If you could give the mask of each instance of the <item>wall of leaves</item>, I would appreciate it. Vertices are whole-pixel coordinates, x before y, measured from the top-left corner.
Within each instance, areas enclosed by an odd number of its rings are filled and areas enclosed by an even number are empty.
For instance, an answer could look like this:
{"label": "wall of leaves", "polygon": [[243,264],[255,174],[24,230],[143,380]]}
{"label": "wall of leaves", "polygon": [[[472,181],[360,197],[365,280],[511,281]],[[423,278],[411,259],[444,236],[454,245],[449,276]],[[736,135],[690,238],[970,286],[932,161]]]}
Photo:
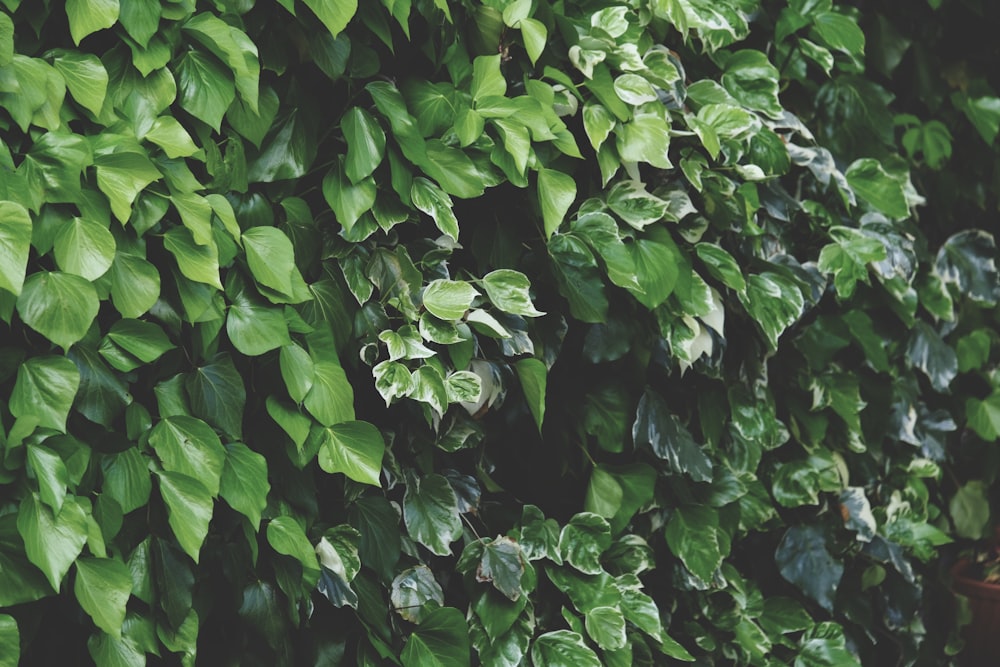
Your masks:
{"label": "wall of leaves", "polygon": [[[71,663],[131,667],[151,664],[485,666],[937,664],[958,649],[937,564],[945,544],[987,533],[1000,410],[995,307],[1000,294],[987,181],[1000,107],[987,76],[968,70],[893,101],[893,87],[942,64],[951,32],[918,36],[952,4],[937,0],[909,14],[887,1],[858,9],[824,0],[1,0],[0,50],[0,666]],[[980,156],[948,172],[953,149]],[[954,221],[934,194],[970,213]],[[953,173],[973,174],[955,189]]]}

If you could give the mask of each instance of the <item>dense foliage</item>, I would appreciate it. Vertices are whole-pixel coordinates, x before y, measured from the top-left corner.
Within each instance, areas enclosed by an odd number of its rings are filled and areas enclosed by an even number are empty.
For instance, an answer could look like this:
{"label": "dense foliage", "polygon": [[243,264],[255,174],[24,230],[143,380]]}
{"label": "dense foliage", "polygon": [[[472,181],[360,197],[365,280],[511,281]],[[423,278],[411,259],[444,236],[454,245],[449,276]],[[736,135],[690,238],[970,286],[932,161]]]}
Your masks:
{"label": "dense foliage", "polygon": [[1,0],[0,36],[0,666],[92,661],[103,667],[153,664],[487,666],[939,664],[959,648],[938,563],[953,543],[987,533],[1000,420],[995,225],[999,101],[992,58],[988,1],[859,2],[857,8],[824,0],[161,0]]}

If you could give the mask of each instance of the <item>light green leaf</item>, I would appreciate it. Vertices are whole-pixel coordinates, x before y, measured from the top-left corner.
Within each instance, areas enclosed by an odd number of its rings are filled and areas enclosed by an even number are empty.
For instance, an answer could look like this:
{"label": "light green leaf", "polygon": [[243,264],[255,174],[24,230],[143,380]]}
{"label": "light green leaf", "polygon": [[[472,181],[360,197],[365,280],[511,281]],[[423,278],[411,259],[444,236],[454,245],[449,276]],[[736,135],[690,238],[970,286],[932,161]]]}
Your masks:
{"label": "light green leaf", "polygon": [[184,127],[173,116],[161,116],[154,121],[149,131],[145,134],[145,139],[161,147],[169,158],[177,158],[193,156],[200,150]]}
{"label": "light green leaf", "polygon": [[364,421],[347,421],[323,428],[323,438],[319,452],[318,463],[323,470],[329,473],[342,473],[356,482],[380,486],[381,465],[385,447],[384,440],[376,427]]}
{"label": "light green leaf", "polygon": [[12,415],[16,418],[32,417],[37,420],[39,426],[66,432],[66,420],[80,384],[80,374],[75,364],[69,358],[53,356],[39,356],[30,358],[21,364],[17,372],[17,379],[10,399],[9,408]]}
{"label": "light green leaf", "polygon": [[813,20],[813,28],[825,44],[831,48],[836,49],[853,56],[864,56],[865,35],[857,23],[856,19],[834,11],[819,13]]}
{"label": "light green leaf", "polygon": [[35,445],[27,445],[27,459],[31,470],[38,481],[39,493],[42,502],[48,505],[54,513],[58,514],[62,507],[66,494],[66,488],[70,481],[66,466],[59,455],[46,447]]}
{"label": "light green leaf", "polygon": [[279,358],[281,374],[290,397],[297,403],[301,403],[313,385],[314,369],[313,361],[307,352],[300,346],[292,344],[281,348]]}
{"label": "light green leaf", "polygon": [[593,101],[589,101],[584,105],[582,117],[585,131],[591,144],[595,150],[600,148],[610,135],[616,124],[616,118],[601,104]]}
{"label": "light green leaf", "polygon": [[547,369],[544,362],[534,358],[525,358],[516,362],[515,366],[528,406],[535,421],[537,428],[541,431],[545,413],[547,373]]}
{"label": "light green leaf", "polygon": [[211,497],[218,496],[221,477],[226,457],[226,451],[216,433],[205,422],[192,417],[177,415],[163,419],[155,425],[149,434],[149,441],[162,463],[165,470],[172,473],[179,473],[199,482]]}
{"label": "light green leaf", "polygon": [[965,406],[968,426],[985,440],[992,441],[1000,437],[1000,392],[995,391],[982,400],[974,397],[967,398]]}
{"label": "light green leaf", "polygon": [[152,322],[130,319],[122,319],[115,323],[108,332],[107,337],[116,344],[143,362],[150,363],[157,359],[169,350],[175,347],[160,327]]}
{"label": "light green leaf", "polygon": [[575,632],[567,630],[558,630],[543,634],[536,638],[531,650],[532,661],[536,665],[545,665],[545,667],[601,667],[602,663],[592,649],[585,644],[581,635]]}
{"label": "light green leaf", "polygon": [[259,300],[251,299],[246,292],[242,292],[233,299],[226,318],[226,332],[234,346],[241,353],[250,356],[258,356],[291,343],[288,327],[282,308],[268,305]]}
{"label": "light green leaf", "polygon": [[267,539],[272,548],[279,553],[296,559],[302,566],[303,572],[302,576],[303,584],[311,589],[319,579],[320,573],[320,566],[314,549],[300,524],[291,516],[279,516],[270,521],[267,528]]}
{"label": "light green leaf", "polygon": [[100,223],[82,218],[74,218],[61,226],[54,239],[54,254],[60,269],[67,273],[80,276],[90,281],[96,280],[106,273],[114,261],[116,248],[115,240],[106,227]]}
{"label": "light green leaf", "polygon": [[81,552],[87,540],[87,514],[73,495],[66,498],[62,510],[56,515],[49,508],[42,504],[37,494],[32,494],[21,501],[17,519],[17,529],[23,539],[27,558],[44,573],[54,591],[58,591],[62,580],[71,565]]}
{"label": "light green leaf", "polygon": [[267,505],[267,498],[270,488],[266,458],[239,442],[226,444],[226,458],[220,482],[220,495],[231,507],[247,517],[255,529],[259,526],[261,514]]}
{"label": "light green leaf", "polygon": [[445,320],[460,320],[471,306],[472,302],[480,293],[468,282],[443,279],[433,280],[423,291],[423,306],[433,315]]}
{"label": "light green leaf", "polygon": [[61,53],[53,60],[53,64],[63,77],[70,92],[76,101],[95,116],[99,116],[103,105],[108,84],[108,73],[96,55],[66,51]]}
{"label": "light green leaf", "polygon": [[949,512],[955,527],[955,533],[962,538],[977,540],[987,537],[991,512],[985,484],[980,480],[973,480],[962,485],[949,502]]}
{"label": "light green leaf", "polygon": [[0,289],[4,289],[16,296],[20,294],[24,282],[32,235],[32,223],[27,211],[22,205],[11,201],[1,201],[0,206]]}
{"label": "light green leaf", "polygon": [[136,318],[146,313],[158,300],[160,292],[160,275],[155,266],[141,257],[126,253],[118,252],[110,270],[112,303],[122,316],[128,318]]}
{"label": "light green leaf", "polygon": [[145,153],[125,151],[95,157],[98,188],[108,197],[112,211],[117,219],[124,225],[132,215],[132,205],[139,193],[149,184],[161,179],[162,175]]}
{"label": "light green leaf", "polygon": [[477,56],[473,62],[473,74],[470,91],[474,103],[487,96],[502,96],[506,94],[507,85],[500,68],[501,60],[501,54],[489,56]]}
{"label": "light green leaf", "polygon": [[450,544],[461,537],[462,527],[458,506],[458,501],[454,491],[446,478],[436,472],[407,484],[403,505],[404,522],[411,537],[425,546],[433,553],[442,556],[451,555]]}
{"label": "light green leaf", "polygon": [[439,607],[426,614],[417,629],[411,634],[404,647],[401,656],[403,667],[469,667],[471,648],[467,623],[462,612],[452,607]]}
{"label": "light green leaf", "polygon": [[82,277],[66,273],[41,271],[31,275],[26,281],[17,300],[17,310],[23,322],[65,350],[83,338],[99,311],[99,300],[93,284]]}
{"label": "light green leaf", "polygon": [[292,243],[284,233],[277,228],[260,226],[251,228],[242,234],[243,242],[251,272],[258,283],[287,295],[292,295],[292,274],[297,271]]}
{"label": "light green leaf", "polygon": [[161,14],[161,6],[157,3],[150,3],[143,0],[120,0],[119,21],[126,31],[141,47],[145,48],[157,31]]}
{"label": "light green leaf", "polygon": [[357,11],[358,7],[358,0],[303,0],[306,5],[320,19],[331,35],[335,37],[344,30]]}
{"label": "light green leaf", "polygon": [[673,292],[678,280],[680,251],[667,231],[661,227],[648,232],[650,238],[640,238],[628,246],[635,268],[635,274],[639,284],[638,288],[626,287],[639,302],[651,310],[665,301]]}
{"label": "light green leaf", "polygon": [[337,220],[347,231],[351,230],[363,214],[372,208],[377,198],[377,187],[374,179],[370,176],[355,184],[346,178],[344,171],[344,161],[339,159],[327,173],[323,180],[322,189],[325,200],[334,212]]}
{"label": "light green leaf", "polygon": [[452,210],[452,198],[432,182],[422,177],[413,178],[410,194],[414,206],[434,219],[435,224],[440,231],[454,239],[458,240],[459,230],[458,220]]}
{"label": "light green leaf", "polygon": [[716,569],[721,565],[724,554],[720,543],[718,511],[706,506],[684,506],[676,509],[671,516],[665,531],[667,543],[673,553],[680,558],[688,570],[703,581],[710,582]]}
{"label": "light green leaf", "polygon": [[576,181],[569,175],[563,172],[552,169],[543,169],[538,172],[537,194],[542,213],[544,227],[546,238],[550,238],[558,229],[577,196],[577,188]]}
{"label": "light green leaf", "polygon": [[212,493],[198,480],[181,473],[163,471],[157,473],[161,497],[166,505],[169,525],[182,549],[198,564],[199,554],[207,534],[213,511]]}
{"label": "light green leaf", "polygon": [[104,483],[103,491],[116,501],[125,515],[148,504],[152,485],[147,456],[143,455],[138,448],[132,447],[120,453],[108,456],[102,466]]}
{"label": "light green leaf", "polygon": [[260,61],[256,45],[242,30],[227,23],[213,14],[205,12],[192,17],[183,25],[183,29],[190,34],[230,67],[235,78],[235,86],[252,113],[258,112]]}
{"label": "light green leaf", "polygon": [[219,132],[223,117],[235,98],[235,87],[233,74],[224,68],[213,58],[194,49],[186,51],[177,65],[175,73],[177,80],[180,107]]}
{"label": "light green leaf", "polygon": [[500,537],[484,545],[482,558],[476,572],[476,580],[480,582],[491,582],[495,588],[510,600],[515,602],[522,596],[522,577],[525,571],[525,562],[520,545],[516,542],[507,537]]}
{"label": "light green leaf", "polygon": [[711,276],[737,292],[743,292],[746,288],[746,281],[739,265],[729,252],[718,246],[707,242],[696,244],[696,253],[703,263]]}
{"label": "light green leaf", "polygon": [[673,165],[669,157],[670,127],[661,111],[657,113],[638,115],[631,121],[620,126],[616,133],[616,147],[623,162],[644,162],[661,169],[671,169]]}
{"label": "light green leaf", "polygon": [[585,616],[585,626],[588,634],[603,650],[617,650],[626,646],[625,618],[620,610],[612,607],[602,606],[589,610]]}
{"label": "light green leaf", "polygon": [[772,349],[776,349],[779,336],[798,319],[804,306],[804,301],[801,291],[791,280],[773,272],[767,272],[749,276],[747,292],[739,294],[740,301],[749,314],[758,322]]}
{"label": "light green leaf", "polygon": [[305,407],[324,427],[355,420],[353,388],[339,363],[334,360],[325,360],[314,363],[313,383],[304,400]]}
{"label": "light green leaf", "polygon": [[530,282],[523,273],[508,269],[499,269],[489,273],[482,278],[482,285],[492,303],[498,308],[508,313],[529,317],[537,317],[545,314],[533,306],[530,296]]}
{"label": "light green leaf", "polygon": [[76,576],[74,584],[74,592],[77,600],[98,627],[116,639],[120,638],[126,614],[126,606],[132,591],[132,581],[130,571],[125,564],[117,560],[106,558],[81,558],[76,561]]}
{"label": "light green leaf", "polygon": [[904,181],[888,173],[877,160],[870,158],[863,158],[853,162],[845,171],[845,175],[850,186],[859,196],[879,211],[893,218],[900,219],[909,216],[909,209],[904,189]]}
{"label": "light green leaf", "polygon": [[531,18],[525,18],[520,21],[517,27],[519,28],[525,45],[525,49],[533,65],[536,64],[547,43],[548,36],[547,29],[541,21]]}
{"label": "light green leaf", "polygon": [[84,38],[95,32],[112,27],[117,22],[119,14],[119,0],[66,0],[65,9],[69,22],[70,32],[75,44],[79,45]]}
{"label": "light green leaf", "polygon": [[761,51],[746,49],[734,53],[725,61],[725,70],[721,78],[722,85],[733,97],[746,107],[762,112],[773,118],[781,118],[784,111],[778,98],[779,84],[779,72],[769,61],[766,55]]}

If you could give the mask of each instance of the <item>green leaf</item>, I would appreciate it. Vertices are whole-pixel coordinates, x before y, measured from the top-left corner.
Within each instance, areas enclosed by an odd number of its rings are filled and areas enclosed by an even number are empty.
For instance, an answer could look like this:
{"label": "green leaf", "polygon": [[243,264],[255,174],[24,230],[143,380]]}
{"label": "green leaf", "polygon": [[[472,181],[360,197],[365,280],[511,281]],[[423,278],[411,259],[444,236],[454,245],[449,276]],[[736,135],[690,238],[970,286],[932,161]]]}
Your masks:
{"label": "green leaf", "polygon": [[183,25],[183,29],[229,66],[234,75],[236,88],[252,113],[258,111],[260,63],[257,47],[243,31],[227,23],[213,14],[206,12],[192,17]]}
{"label": "green leaf", "polygon": [[718,512],[712,508],[704,506],[686,506],[678,508],[672,513],[665,532],[667,543],[671,550],[684,564],[689,571],[704,582],[710,582],[715,572],[721,564],[724,556],[720,540],[719,519]]}
{"label": "green leaf", "polygon": [[41,502],[37,494],[31,494],[21,501],[17,519],[17,529],[24,542],[25,552],[29,560],[42,571],[54,591],[58,591],[63,578],[82,550],[87,540],[87,516],[81,504],[72,496],[67,497],[60,512],[55,514]]}
{"label": "green leaf", "polygon": [[286,320],[282,308],[267,305],[260,300],[251,298],[246,292],[242,292],[233,299],[226,318],[226,331],[234,347],[244,355],[258,356],[291,343]]}
{"label": "green leaf", "polygon": [[386,139],[385,133],[371,114],[359,107],[351,107],[344,115],[341,121],[341,127],[348,145],[343,171],[354,185],[371,175],[382,161],[385,155]]}
{"label": "green leaf", "polygon": [[996,244],[994,238],[990,233],[980,230],[966,230],[955,234],[948,238],[938,251],[934,266],[935,271],[944,283],[956,285],[960,293],[977,302],[992,305],[1000,299],[1000,274],[996,266]]}
{"label": "green leaf", "polygon": [[223,353],[212,359],[211,363],[199,366],[186,375],[184,383],[193,415],[206,421],[234,439],[241,439],[246,393],[243,380],[228,354]]}
{"label": "green leaf", "polygon": [[451,607],[439,607],[426,614],[417,629],[409,637],[400,656],[404,667],[467,667],[471,664],[470,659],[471,648],[467,623],[461,611]]}
{"label": "green leaf", "polygon": [[748,49],[734,52],[725,62],[725,68],[721,81],[726,90],[737,100],[746,107],[762,112],[773,118],[780,118],[784,111],[778,98],[779,84],[779,71],[770,63],[764,52]]}
{"label": "green leaf", "polygon": [[123,319],[116,322],[108,332],[107,337],[116,344],[144,363],[150,363],[156,360],[165,353],[175,347],[170,340],[159,326],[150,322],[131,319]]}
{"label": "green leaf", "polygon": [[528,279],[523,273],[508,269],[499,269],[486,274],[482,279],[482,285],[492,303],[498,308],[508,313],[529,317],[537,317],[545,314],[533,306],[530,295],[530,283]]}
{"label": "green leaf", "polygon": [[302,565],[303,572],[302,577],[303,583],[311,589],[319,579],[321,571],[316,553],[302,527],[295,518],[288,516],[279,516],[270,521],[267,528],[267,539],[272,548],[277,552],[295,559]]}
{"label": "green leaf", "polygon": [[25,278],[28,258],[31,245],[32,223],[27,211],[24,207],[17,203],[3,200],[0,204],[0,289],[5,289],[16,296],[20,294]]}
{"label": "green leaf", "polygon": [[703,242],[696,245],[695,249],[698,256],[704,264],[711,276],[737,292],[743,292],[746,288],[746,281],[738,264],[731,254],[717,245]]}
{"label": "green leaf", "polygon": [[596,607],[585,614],[585,626],[588,634],[603,650],[614,650],[624,648],[627,642],[625,619],[621,610],[611,607]]}
{"label": "green leaf", "polygon": [[4,614],[0,614],[0,667],[17,667],[20,660],[20,634],[16,620],[11,616]]}
{"label": "green leaf", "polygon": [[342,524],[326,531],[315,549],[321,568],[321,573],[317,588],[334,606],[341,607],[347,605],[357,609],[359,601],[358,596],[350,585],[360,571],[361,563],[358,552],[359,532],[346,524]]}
{"label": "green leaf", "polygon": [[428,548],[432,553],[442,556],[451,554],[450,544],[461,537],[462,527],[456,495],[446,478],[436,472],[407,484],[403,505],[403,518],[410,536]]}
{"label": "green leaf", "polygon": [[317,16],[334,38],[343,31],[356,13],[358,8],[358,0],[303,0],[304,4]]}
{"label": "green leaf", "polygon": [[160,459],[165,470],[172,473],[179,473],[198,481],[211,497],[218,496],[221,477],[226,457],[226,451],[215,432],[204,421],[191,417],[179,415],[165,418],[158,422],[149,433],[149,442]]}
{"label": "green leaf", "polygon": [[148,45],[150,39],[156,34],[161,16],[161,8],[159,4],[145,2],[141,0],[120,0],[120,6],[119,21],[126,31],[138,44],[144,48]]}
{"label": "green leaf", "polygon": [[670,413],[664,400],[657,394],[647,391],[640,400],[632,430],[632,436],[637,446],[648,445],[658,457],[668,462],[672,471],[686,474],[696,481],[706,482],[711,481],[713,465],[708,456],[694,440],[690,433],[675,415]]}
{"label": "green leaf", "polygon": [[57,345],[66,350],[85,336],[99,309],[99,300],[93,284],[82,277],[65,273],[40,271],[29,276],[17,300],[17,310],[24,323]]}
{"label": "green leaf", "polygon": [[207,535],[213,511],[212,493],[197,479],[178,472],[158,471],[160,494],[167,508],[168,522],[181,548],[198,564],[199,553]]}
{"label": "green leaf", "polygon": [[117,22],[119,14],[119,0],[66,0],[65,9],[69,22],[70,32],[75,44],[79,45],[84,38],[95,32],[112,27]]}
{"label": "green leaf", "polygon": [[172,116],[161,116],[154,121],[151,128],[145,135],[145,139],[161,147],[169,158],[189,157],[195,155],[200,150],[184,127]]}
{"label": "green leaf", "polygon": [[532,64],[536,64],[538,59],[545,48],[548,38],[548,34],[546,26],[541,21],[531,18],[525,18],[520,20],[517,26],[520,30],[525,45],[525,49]]}
{"label": "green leaf", "polygon": [[177,81],[180,107],[219,132],[223,117],[235,98],[235,85],[232,73],[220,65],[215,59],[192,48],[186,51],[178,63],[175,70]]}
{"label": "green leaf", "polygon": [[1000,392],[995,391],[982,400],[970,396],[966,401],[966,415],[969,427],[985,440],[992,441],[1000,437]]}
{"label": "green leaf", "polygon": [[836,592],[844,572],[844,564],[833,557],[827,549],[825,536],[819,526],[802,525],[789,527],[775,554],[775,560],[783,577],[821,605],[825,609],[832,611]]}
{"label": "green leaf", "polygon": [[446,320],[460,320],[471,306],[472,302],[480,293],[471,285],[464,281],[437,279],[428,284],[423,293],[423,304],[427,311],[439,318]]}
{"label": "green leaf", "polygon": [[120,639],[126,614],[126,606],[132,591],[132,580],[128,567],[120,561],[107,558],[81,558],[76,561],[76,576],[74,584],[74,593],[81,606],[93,620],[96,626],[116,639]]}
{"label": "green leaf", "polygon": [[108,198],[112,211],[117,219],[124,225],[132,215],[132,205],[139,193],[148,185],[163,178],[160,171],[156,168],[145,153],[136,152],[126,151],[96,156],[94,162],[96,169],[98,187]]}
{"label": "green leaf", "polygon": [[949,502],[949,513],[955,527],[955,532],[958,537],[977,540],[987,537],[991,514],[986,485],[980,480],[974,480],[966,483],[960,487]]}
{"label": "green leaf", "polygon": [[141,257],[126,253],[118,252],[110,270],[112,303],[122,316],[128,318],[137,318],[149,311],[159,298],[160,292],[160,275],[155,266]]}
{"label": "green leaf", "polygon": [[364,213],[371,209],[377,199],[377,189],[375,181],[371,176],[362,180],[355,184],[346,178],[343,161],[339,159],[327,173],[323,180],[322,187],[323,194],[326,201],[335,214],[338,222],[348,231],[352,229]]}
{"label": "green leaf", "polygon": [[526,358],[516,362],[515,367],[530,411],[540,432],[541,430],[545,414],[547,369],[543,361],[533,358]]}
{"label": "green leaf", "polygon": [[954,349],[942,339],[938,332],[925,322],[919,321],[913,327],[906,350],[906,357],[910,364],[918,368],[927,376],[935,390],[942,393],[947,391],[958,372],[958,360]]}
{"label": "green leaf", "polygon": [[848,183],[855,193],[879,211],[893,218],[900,219],[905,218],[910,214],[904,188],[905,182],[888,173],[878,161],[872,158],[863,158],[853,162],[845,172]]}
{"label": "green leaf", "polygon": [[255,529],[259,526],[261,514],[267,505],[267,498],[270,488],[266,458],[239,442],[226,444],[226,458],[220,482],[220,495],[231,507],[247,517]]}
{"label": "green leaf", "polygon": [[382,496],[366,496],[351,505],[349,509],[350,522],[360,531],[359,555],[363,563],[377,573],[384,581],[392,578],[395,566],[401,554],[401,532],[399,528],[400,518],[394,506]]}
{"label": "green leaf", "polygon": [[669,157],[670,127],[662,112],[657,109],[654,113],[637,115],[632,121],[621,126],[616,132],[616,147],[623,162],[645,162],[660,169],[669,169],[674,168]]}
{"label": "green leaf", "polygon": [[56,260],[60,268],[67,273],[77,275],[92,281],[98,279],[110,268],[115,257],[116,244],[113,237],[106,227],[99,223],[81,218],[76,218],[61,226],[55,238],[54,247]]}
{"label": "green leaf", "polygon": [[1000,98],[993,96],[983,96],[975,98],[971,98],[964,94],[956,92],[952,96],[952,100],[956,108],[964,112],[966,116],[976,129],[987,145],[992,145],[1000,129]]}
{"label": "green leaf", "polygon": [[560,226],[577,196],[577,188],[576,181],[568,174],[552,169],[543,169],[538,172],[537,194],[542,214],[546,238],[550,238]]}
{"label": "green leaf", "polygon": [[522,596],[522,577],[525,571],[525,564],[520,545],[516,542],[506,537],[500,537],[484,546],[481,560],[476,572],[476,581],[481,582],[492,582],[493,586],[511,601],[516,601]]}
{"label": "green leaf", "polygon": [[402,618],[413,623],[420,624],[432,609],[425,611],[424,604],[428,602],[435,602],[439,606],[444,604],[444,595],[430,568],[425,565],[419,565],[403,571],[393,579],[391,586],[390,599],[394,608]]}
{"label": "green leaf", "polygon": [[323,438],[320,448],[318,461],[321,468],[328,473],[342,473],[356,482],[380,486],[381,467],[385,446],[382,436],[376,427],[364,421],[348,421],[323,428]]}
{"label": "green leaf", "polygon": [[535,639],[531,651],[532,662],[536,665],[544,665],[548,667],[601,667],[602,663],[592,649],[585,644],[580,634],[567,630],[557,630],[540,635]]}
{"label": "green leaf", "polygon": [[493,96],[502,96],[506,95],[507,85],[501,70],[501,54],[489,56],[477,56],[473,62],[473,73],[470,91],[474,104],[484,97]]}
{"label": "green leaf", "polygon": [[410,196],[415,207],[433,218],[438,229],[457,241],[459,234],[459,227],[457,219],[452,210],[452,201],[450,196],[429,180],[418,176],[413,181],[410,192]]}
{"label": "green leaf", "polygon": [[325,360],[314,363],[313,383],[304,400],[305,407],[324,427],[354,420],[354,395],[352,387],[339,363],[333,360]]}
{"label": "green leaf", "polygon": [[310,356],[303,348],[295,344],[282,346],[279,356],[281,374],[290,397],[297,403],[301,403],[313,385],[314,365]]}
{"label": "green leaf", "polygon": [[639,302],[651,310],[664,302],[673,292],[679,278],[680,251],[666,230],[662,229],[654,229],[649,232],[650,238],[638,239],[628,247],[633,262],[639,287],[626,287]]}
{"label": "green leaf", "polygon": [[66,495],[66,488],[70,481],[66,466],[59,455],[46,447],[35,445],[27,445],[27,460],[38,482],[40,499],[57,514],[60,512]]}
{"label": "green leaf", "polygon": [[35,418],[39,426],[66,432],[66,420],[80,384],[80,374],[75,364],[65,357],[51,356],[41,356],[28,359],[18,369],[16,382],[10,398],[9,409],[14,418]]}
{"label": "green leaf", "polygon": [[597,575],[603,572],[600,562],[601,555],[611,545],[611,533],[610,526],[604,518],[590,512],[582,512],[575,515],[562,529],[559,539],[559,551],[563,559],[578,570],[587,574]]}
{"label": "green leaf", "polygon": [[53,64],[63,77],[70,92],[76,101],[96,117],[100,115],[104,102],[109,79],[107,71],[98,57],[94,55],[67,51],[62,53],[53,60]]}
{"label": "green leaf", "polygon": [[582,240],[572,234],[556,234],[549,243],[548,247],[560,292],[568,300],[571,314],[576,318],[584,322],[595,323],[603,322],[606,318],[609,305],[603,282],[593,254]]}
{"label": "green leaf", "polygon": [[120,505],[123,515],[145,506],[148,502],[152,486],[150,472],[148,466],[148,458],[134,447],[106,458],[102,467],[104,480],[103,490]]}
{"label": "green leaf", "polygon": [[817,15],[813,20],[813,28],[825,44],[831,48],[836,49],[853,56],[863,56],[865,46],[865,35],[854,19],[846,15],[835,12],[824,12]]}
{"label": "green leaf", "polygon": [[284,233],[273,227],[254,227],[243,233],[242,238],[251,272],[258,283],[287,295],[292,295],[292,274],[297,272],[292,243]]}
{"label": "green leaf", "polygon": [[779,336],[801,315],[804,304],[802,293],[791,280],[772,272],[766,272],[749,276],[746,294],[740,293],[739,298],[749,314],[757,321],[768,340],[772,349],[776,349]]}

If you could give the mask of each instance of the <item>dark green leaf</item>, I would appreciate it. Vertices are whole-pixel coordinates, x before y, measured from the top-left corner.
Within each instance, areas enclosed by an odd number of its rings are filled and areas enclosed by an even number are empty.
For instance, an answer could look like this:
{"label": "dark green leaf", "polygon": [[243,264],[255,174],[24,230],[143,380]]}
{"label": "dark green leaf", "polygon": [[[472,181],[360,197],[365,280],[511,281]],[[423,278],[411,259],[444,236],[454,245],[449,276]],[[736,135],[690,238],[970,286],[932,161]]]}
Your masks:
{"label": "dark green leaf", "polygon": [[844,571],[844,564],[833,557],[827,549],[825,535],[819,526],[812,525],[790,526],[774,554],[782,576],[797,587],[827,610],[832,610],[835,595]]}
{"label": "dark green leaf", "polygon": [[235,439],[241,438],[246,393],[243,380],[228,354],[219,354],[210,363],[198,367],[185,377],[185,387],[193,415],[220,429],[224,433]]}
{"label": "dark green leaf", "polygon": [[558,630],[543,634],[536,638],[532,647],[531,654],[534,664],[549,667],[601,667],[601,662],[593,650],[586,646],[582,638],[578,633],[566,630]]}
{"label": "dark green leaf", "polygon": [[467,624],[462,613],[457,609],[450,607],[440,607],[426,614],[418,629],[409,637],[402,651],[401,658],[404,667],[467,667],[471,664],[470,659],[471,649]]}
{"label": "dark green leaf", "polygon": [[427,547],[432,552],[441,556],[451,554],[450,544],[462,535],[462,523],[460,519],[457,496],[446,478],[438,474],[434,473],[407,484],[403,505],[403,516],[408,532],[413,539]]}
{"label": "dark green leaf", "polygon": [[664,400],[657,394],[647,391],[640,400],[632,430],[633,439],[638,446],[648,445],[658,457],[667,461],[673,471],[686,474],[696,481],[710,481],[712,477],[712,462],[677,417],[669,412]]}
{"label": "dark green leaf", "polygon": [[149,442],[156,452],[165,470],[185,475],[199,482],[212,498],[219,494],[220,481],[226,457],[226,451],[215,432],[204,422],[196,418],[185,416],[170,416],[158,422],[149,433]]}
{"label": "dark green leaf", "polygon": [[267,497],[270,490],[267,462],[263,456],[241,443],[228,443],[226,447],[226,458],[220,481],[220,495],[229,505],[246,516],[255,528],[259,525],[262,513],[267,505]]}

